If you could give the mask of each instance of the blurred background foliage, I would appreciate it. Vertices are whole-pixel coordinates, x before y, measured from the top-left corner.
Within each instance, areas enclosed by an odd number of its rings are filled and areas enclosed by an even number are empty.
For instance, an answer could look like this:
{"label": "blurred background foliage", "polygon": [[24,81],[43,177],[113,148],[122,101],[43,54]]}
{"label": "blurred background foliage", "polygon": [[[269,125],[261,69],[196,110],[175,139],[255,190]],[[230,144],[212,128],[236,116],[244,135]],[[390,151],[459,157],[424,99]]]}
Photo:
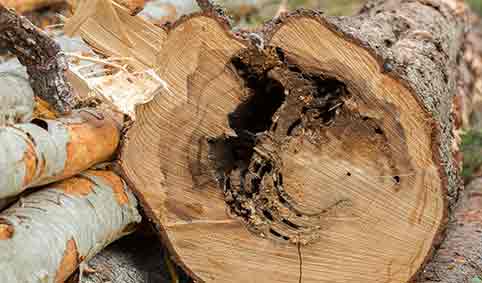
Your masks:
{"label": "blurred background foliage", "polygon": [[480,15],[482,15],[482,0],[466,0],[466,1],[470,6],[471,4],[472,9],[478,13]]}
{"label": "blurred background foliage", "polygon": [[[255,26],[271,18],[281,10],[292,10],[298,8],[312,8],[321,10],[330,15],[350,15],[355,13],[361,7],[365,0],[218,0],[219,3],[228,8],[230,14],[234,20],[242,26]],[[467,3],[477,12],[482,15],[482,0],[466,0]]]}
{"label": "blurred background foliage", "polygon": [[292,10],[299,8],[309,8],[321,10],[330,15],[349,15],[355,13],[365,1],[363,0],[218,0],[217,2],[226,7],[234,20],[241,26],[255,26],[265,21],[270,19],[275,15],[281,11]]}

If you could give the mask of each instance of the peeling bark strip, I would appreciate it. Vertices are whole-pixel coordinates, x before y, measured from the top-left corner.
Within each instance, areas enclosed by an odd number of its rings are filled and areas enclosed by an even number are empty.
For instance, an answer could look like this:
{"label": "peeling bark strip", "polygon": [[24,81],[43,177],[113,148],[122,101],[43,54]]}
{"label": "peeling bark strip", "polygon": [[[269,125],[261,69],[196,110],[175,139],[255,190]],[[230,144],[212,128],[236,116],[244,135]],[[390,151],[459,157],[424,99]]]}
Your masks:
{"label": "peeling bark strip", "polygon": [[206,12],[185,17],[171,26],[159,57],[158,75],[169,85],[170,93],[164,90],[151,101],[137,108],[137,119],[128,131],[121,158],[126,177],[137,191],[143,206],[178,262],[196,280],[207,282],[380,282],[405,283],[414,280],[441,241],[450,210],[458,198],[460,180],[452,149],[453,144],[451,111],[457,76],[457,58],[462,47],[464,32],[463,6],[457,1],[430,1],[395,0],[370,2],[356,17],[325,17],[316,12],[303,10],[274,19],[258,33],[245,34],[246,41],[233,36],[225,20],[208,7]]}
{"label": "peeling bark strip", "polygon": [[38,96],[52,105],[59,113],[68,113],[76,104],[76,100],[70,88],[65,79],[64,72],[67,68],[67,64],[58,44],[45,33],[31,23],[25,18],[17,15],[12,11],[0,4],[0,38],[1,44],[18,57],[19,61],[26,66],[34,92]]}
{"label": "peeling bark strip", "polygon": [[0,256],[0,282],[51,283],[63,283],[73,271],[83,262],[87,261],[106,246],[117,239],[133,231],[133,227],[141,221],[141,217],[137,209],[137,201],[120,177],[109,171],[88,171],[77,176],[62,182],[57,183],[37,192],[30,194],[5,211],[0,214],[0,248],[2,252]]}
{"label": "peeling bark strip", "polygon": [[34,119],[30,124],[21,124],[0,128],[0,155],[2,159],[0,166],[0,198],[18,195],[27,188],[49,183],[72,176],[96,164],[110,159],[117,148],[120,137],[119,125],[112,117],[94,110],[79,110],[66,117],[55,120]]}

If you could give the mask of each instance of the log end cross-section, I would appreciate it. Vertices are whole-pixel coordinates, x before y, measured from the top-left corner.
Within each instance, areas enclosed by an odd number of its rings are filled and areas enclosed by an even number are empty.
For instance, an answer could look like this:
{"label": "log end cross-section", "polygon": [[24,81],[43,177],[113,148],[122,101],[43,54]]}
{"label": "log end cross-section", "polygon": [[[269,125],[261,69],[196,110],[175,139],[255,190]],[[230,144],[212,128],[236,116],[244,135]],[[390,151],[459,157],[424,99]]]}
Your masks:
{"label": "log end cross-section", "polygon": [[[126,177],[137,190],[148,215],[154,221],[181,265],[194,277],[205,282],[408,282],[416,276],[439,242],[446,223],[447,210],[458,187],[456,175],[447,176],[452,167],[449,107],[437,99],[451,100],[454,75],[440,69],[425,69],[455,62],[456,53],[452,52],[462,31],[457,21],[451,26],[453,39],[434,53],[433,66],[409,66],[406,73],[400,72],[403,63],[423,62],[434,43],[420,35],[435,34],[430,22],[427,31],[413,35],[409,25],[387,49],[373,50],[370,37],[356,36],[345,24],[356,26],[357,21],[323,17],[313,12],[298,12],[268,24],[261,35],[247,35],[257,41],[244,41],[227,32],[225,24],[214,17],[200,14],[182,19],[170,29],[159,59],[164,62],[157,73],[169,86],[150,102],[137,108],[137,120],[129,130],[122,151],[122,163]],[[432,13],[441,23],[447,23],[445,10],[417,2],[402,5],[400,17],[418,10]],[[388,58],[397,54],[397,48],[408,48],[411,43],[413,48],[412,58]],[[440,88],[435,90],[423,87],[429,80],[439,80]],[[391,9],[382,7],[375,18],[391,14]],[[411,73],[417,67],[420,73]]]}

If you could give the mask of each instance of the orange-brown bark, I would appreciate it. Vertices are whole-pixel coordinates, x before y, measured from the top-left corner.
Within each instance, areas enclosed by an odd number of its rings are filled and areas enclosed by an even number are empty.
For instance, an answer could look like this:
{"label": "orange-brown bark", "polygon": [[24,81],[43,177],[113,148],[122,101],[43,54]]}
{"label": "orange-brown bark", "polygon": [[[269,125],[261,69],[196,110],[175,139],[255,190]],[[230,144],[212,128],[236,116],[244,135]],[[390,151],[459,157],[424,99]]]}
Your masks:
{"label": "orange-brown bark", "polygon": [[107,161],[116,151],[120,138],[120,126],[113,114],[94,110],[82,110],[71,113],[72,115],[55,120],[35,119],[32,124],[20,124],[4,128],[0,133],[1,144],[0,148],[5,162],[1,164],[0,177],[0,197],[2,198],[16,195],[29,187],[41,185],[68,178],[101,162]]}

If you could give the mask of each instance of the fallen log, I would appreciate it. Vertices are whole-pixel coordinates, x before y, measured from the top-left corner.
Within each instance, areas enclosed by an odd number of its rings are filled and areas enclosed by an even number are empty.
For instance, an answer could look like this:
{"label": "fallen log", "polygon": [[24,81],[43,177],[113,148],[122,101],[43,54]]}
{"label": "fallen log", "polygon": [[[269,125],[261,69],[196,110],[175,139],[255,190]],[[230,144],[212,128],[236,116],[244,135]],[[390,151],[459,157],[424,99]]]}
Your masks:
{"label": "fallen log", "polygon": [[53,184],[48,187],[20,199],[17,203],[0,214],[0,247],[2,251],[0,258],[0,282],[34,282],[57,283],[64,282],[77,268],[81,264],[87,261],[109,244],[122,236],[131,233],[142,218],[137,209],[137,201],[120,177],[109,171],[95,171],[91,170],[59,183]]}
{"label": "fallen log", "polygon": [[153,100],[137,109],[137,119],[128,131],[121,156],[125,177],[138,193],[140,201],[176,260],[197,281],[212,282],[408,282],[416,278],[442,240],[448,217],[453,211],[461,185],[453,144],[451,110],[456,84],[457,58],[464,39],[464,6],[458,1],[372,1],[355,17],[326,17],[313,11],[300,11],[272,20],[261,32],[232,34],[227,21],[212,8],[182,19],[171,27],[162,48],[158,73],[172,91],[162,90]]}
{"label": "fallen log", "polygon": [[119,143],[120,137],[120,125],[109,113],[98,110],[85,109],[74,112],[70,115],[57,120],[35,119],[30,123],[18,124],[0,128],[0,155],[2,159],[0,166],[0,199],[17,195],[28,188],[49,183],[67,178],[87,169],[96,164],[106,161],[113,156]]}

